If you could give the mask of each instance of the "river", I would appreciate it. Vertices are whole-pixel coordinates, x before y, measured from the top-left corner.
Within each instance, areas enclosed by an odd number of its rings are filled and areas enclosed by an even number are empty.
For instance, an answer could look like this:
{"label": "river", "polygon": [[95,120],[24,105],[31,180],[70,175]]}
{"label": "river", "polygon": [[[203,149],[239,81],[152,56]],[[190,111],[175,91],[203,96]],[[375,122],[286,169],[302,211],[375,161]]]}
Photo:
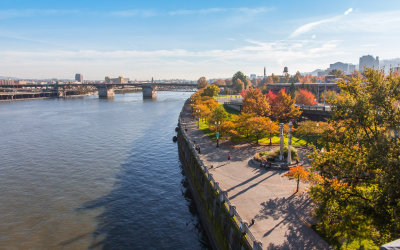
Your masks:
{"label": "river", "polygon": [[191,94],[187,92],[158,92],[157,100],[143,100],[141,92],[115,96],[113,100],[98,99],[96,95],[79,98],[36,100],[5,103],[0,103],[0,249],[85,249],[89,248],[120,249],[199,249],[208,248],[207,240],[200,225],[180,164],[176,145],[172,142],[180,111],[184,102]]}

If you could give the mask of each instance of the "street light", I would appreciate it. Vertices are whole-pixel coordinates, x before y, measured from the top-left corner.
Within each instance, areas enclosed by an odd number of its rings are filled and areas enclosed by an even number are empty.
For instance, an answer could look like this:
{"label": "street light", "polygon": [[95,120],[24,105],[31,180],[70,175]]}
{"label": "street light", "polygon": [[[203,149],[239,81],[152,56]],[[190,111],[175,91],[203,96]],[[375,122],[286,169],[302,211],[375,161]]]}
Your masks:
{"label": "street light", "polygon": [[198,123],[198,127],[199,129],[200,122],[199,118],[200,114],[200,110],[196,110],[197,117]]}
{"label": "street light", "polygon": [[217,143],[216,147],[219,147],[219,135],[218,128],[220,124],[220,121],[215,121],[216,129],[216,133]]}

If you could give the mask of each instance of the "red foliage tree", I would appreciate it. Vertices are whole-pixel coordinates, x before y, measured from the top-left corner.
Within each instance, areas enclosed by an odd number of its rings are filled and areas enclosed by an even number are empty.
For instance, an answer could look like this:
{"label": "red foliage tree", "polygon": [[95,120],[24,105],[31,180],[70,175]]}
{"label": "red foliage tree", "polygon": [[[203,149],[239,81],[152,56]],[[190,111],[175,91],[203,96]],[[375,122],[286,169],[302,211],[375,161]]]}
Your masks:
{"label": "red foliage tree", "polygon": [[314,94],[313,94],[309,91],[305,89],[300,89],[300,90],[296,92],[295,96],[296,102],[296,104],[300,104],[304,105],[313,106],[316,102],[315,103],[315,98]]}
{"label": "red foliage tree", "polygon": [[275,99],[277,96],[277,94],[276,94],[270,90],[269,90],[267,94],[266,93],[266,97],[270,105],[272,105],[274,103]]}

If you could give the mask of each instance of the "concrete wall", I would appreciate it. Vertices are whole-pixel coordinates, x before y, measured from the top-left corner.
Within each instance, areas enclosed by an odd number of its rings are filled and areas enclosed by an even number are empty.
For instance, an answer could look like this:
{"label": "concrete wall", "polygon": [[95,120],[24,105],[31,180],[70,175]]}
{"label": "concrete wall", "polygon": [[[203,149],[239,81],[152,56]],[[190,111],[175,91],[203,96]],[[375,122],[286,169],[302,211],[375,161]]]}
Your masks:
{"label": "concrete wall", "polygon": [[262,249],[261,243],[255,241],[255,239],[248,229],[248,225],[242,221],[234,206],[232,206],[225,192],[221,190],[218,183],[214,179],[211,173],[209,173],[207,168],[201,160],[190,139],[186,134],[185,130],[181,126],[181,119],[180,117],[179,125],[178,140],[179,156],[193,196],[199,215],[202,224],[214,249]]}
{"label": "concrete wall", "polygon": [[108,86],[104,84],[105,85],[98,85],[96,86],[98,90],[98,94],[99,98],[110,98],[114,97],[114,90],[112,86]]}

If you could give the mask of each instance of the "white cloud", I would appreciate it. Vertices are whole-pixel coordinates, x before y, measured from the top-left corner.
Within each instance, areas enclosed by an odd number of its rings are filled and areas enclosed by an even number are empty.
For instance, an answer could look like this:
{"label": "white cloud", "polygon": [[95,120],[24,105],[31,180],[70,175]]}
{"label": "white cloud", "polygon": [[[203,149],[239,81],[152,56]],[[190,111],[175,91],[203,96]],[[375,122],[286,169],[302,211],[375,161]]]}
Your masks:
{"label": "white cloud", "polygon": [[320,20],[318,21],[308,23],[301,26],[296,29],[290,36],[291,38],[296,37],[300,35],[308,32],[316,27],[322,25],[322,24],[331,23],[340,20],[343,16],[347,16],[348,14],[352,12],[353,9],[351,8],[347,10],[346,10],[343,15],[333,16],[335,17]]}
{"label": "white cloud", "polygon": [[[269,70],[273,69],[280,73],[282,65],[294,67],[307,65],[312,61],[316,64],[322,58],[336,54],[335,49],[340,42],[336,41],[318,42],[310,40],[296,41],[282,41],[266,42],[254,40],[248,40],[248,45],[231,49],[222,49],[194,51],[181,49],[165,50],[115,50],[111,51],[81,50],[76,51],[68,50],[34,51],[26,51],[6,50],[0,51],[0,68],[9,75],[15,75],[21,77],[70,77],[75,71],[84,73],[88,79],[103,79],[104,75],[125,75],[132,78],[147,79],[157,72],[160,78],[182,78],[195,79],[202,74],[212,77],[231,75],[236,70],[260,67],[267,65]],[[38,75],[38,72],[49,72],[53,75]],[[25,68],[22,76],[20,70],[21,66]]]}
{"label": "white cloud", "polygon": [[344,12],[344,15],[347,15],[353,11],[353,8],[350,8]]}

